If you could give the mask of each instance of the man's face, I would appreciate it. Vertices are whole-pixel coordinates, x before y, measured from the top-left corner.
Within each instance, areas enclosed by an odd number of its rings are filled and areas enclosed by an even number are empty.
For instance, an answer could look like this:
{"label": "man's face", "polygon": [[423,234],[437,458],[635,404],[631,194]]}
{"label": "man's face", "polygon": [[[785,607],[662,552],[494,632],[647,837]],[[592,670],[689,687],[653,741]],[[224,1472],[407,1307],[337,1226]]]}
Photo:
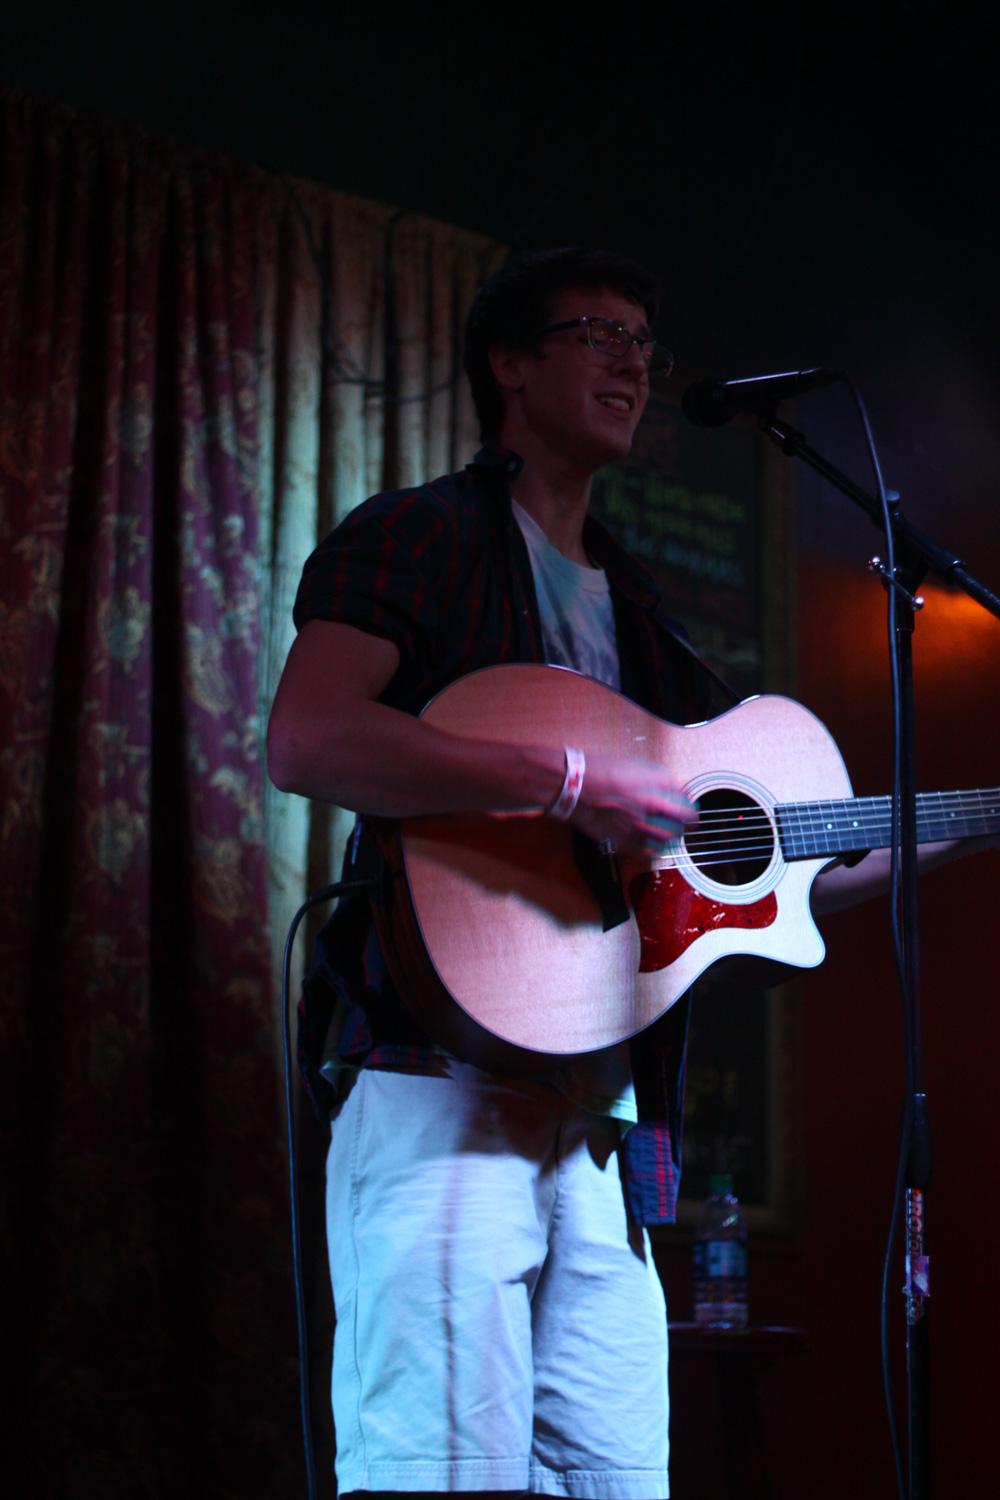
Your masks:
{"label": "man's face", "polygon": [[[633,345],[625,355],[611,355],[589,347],[586,325],[578,325],[539,339],[540,357],[522,355],[517,362],[519,388],[511,394],[515,404],[508,408],[519,424],[525,424],[535,440],[573,464],[591,472],[606,464],[626,457],[649,394],[649,374],[639,346]],[[547,326],[586,316],[624,325],[634,335],[649,336],[644,309],[612,289],[585,289],[562,291],[552,302]]]}

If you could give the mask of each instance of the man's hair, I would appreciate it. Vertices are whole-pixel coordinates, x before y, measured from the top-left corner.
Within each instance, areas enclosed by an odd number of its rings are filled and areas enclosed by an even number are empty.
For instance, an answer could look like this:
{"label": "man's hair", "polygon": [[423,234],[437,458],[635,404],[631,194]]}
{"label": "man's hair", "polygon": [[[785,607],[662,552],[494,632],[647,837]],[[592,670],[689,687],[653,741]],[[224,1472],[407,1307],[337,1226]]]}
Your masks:
{"label": "man's hair", "polygon": [[577,247],[518,253],[480,287],[468,313],[465,331],[464,361],[484,443],[496,440],[504,413],[504,402],[490,365],[489,350],[496,345],[538,353],[539,334],[551,320],[549,311],[556,296],[567,289],[609,288],[644,308],[650,326],[654,322],[659,302],[659,281],[633,260],[618,254]]}

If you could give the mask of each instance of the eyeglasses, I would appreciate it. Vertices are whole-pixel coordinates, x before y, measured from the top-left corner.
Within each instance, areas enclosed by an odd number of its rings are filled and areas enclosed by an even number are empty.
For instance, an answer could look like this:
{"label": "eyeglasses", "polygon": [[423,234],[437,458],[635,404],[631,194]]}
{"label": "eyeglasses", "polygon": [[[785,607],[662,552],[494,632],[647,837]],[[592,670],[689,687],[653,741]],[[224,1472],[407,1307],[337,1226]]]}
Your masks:
{"label": "eyeglasses", "polygon": [[638,346],[643,359],[648,367],[666,375],[670,374],[674,365],[674,354],[649,336],[633,335],[627,327],[610,319],[585,316],[554,324],[542,329],[539,336],[562,331],[581,326],[585,329],[589,346],[599,352],[615,359],[622,359],[626,357],[634,344]]}

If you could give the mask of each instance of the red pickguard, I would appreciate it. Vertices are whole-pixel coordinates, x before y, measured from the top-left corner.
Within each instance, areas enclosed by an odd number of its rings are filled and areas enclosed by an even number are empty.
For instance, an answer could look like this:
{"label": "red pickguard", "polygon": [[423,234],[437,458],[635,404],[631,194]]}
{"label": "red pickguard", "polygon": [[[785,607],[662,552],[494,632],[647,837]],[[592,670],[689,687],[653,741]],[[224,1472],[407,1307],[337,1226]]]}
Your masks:
{"label": "red pickguard", "polygon": [[630,882],[630,894],[641,940],[639,971],[649,973],[663,969],[674,963],[689,946],[707,933],[722,928],[761,929],[771,925],[777,917],[777,901],[773,892],[752,904],[728,904],[708,897],[692,888],[678,871],[661,869],[641,873]]}

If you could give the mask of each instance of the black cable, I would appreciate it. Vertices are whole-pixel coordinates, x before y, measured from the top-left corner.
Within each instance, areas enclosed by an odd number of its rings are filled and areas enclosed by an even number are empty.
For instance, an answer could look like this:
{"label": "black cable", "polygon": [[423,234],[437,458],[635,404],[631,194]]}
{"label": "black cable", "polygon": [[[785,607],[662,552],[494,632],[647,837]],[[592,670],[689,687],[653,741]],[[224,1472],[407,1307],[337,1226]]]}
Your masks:
{"label": "black cable", "polygon": [[[319,280],[321,301],[320,338],[322,357],[329,364],[332,384],[363,387],[366,399],[379,398],[389,405],[397,406],[428,401],[457,387],[463,374],[460,350],[454,350],[453,374],[439,383],[411,395],[403,396],[394,388],[397,380],[370,376],[346,350],[343,340],[336,334],[333,310],[333,296],[328,268],[308,214],[293,182],[285,178],[284,185],[303,227],[307,245]],[[386,228],[386,301],[387,321],[392,322],[392,269],[395,231],[398,222],[413,211],[399,210],[391,218]]]}
{"label": "black cable", "polygon": [[890,915],[892,943],[902,1003],[906,1080],[906,1089],[900,1131],[898,1159],[888,1235],[883,1260],[880,1294],[880,1334],[883,1392],[900,1500],[905,1500],[906,1488],[902,1451],[894,1397],[889,1346],[889,1291],[903,1201],[909,1143],[912,1089],[911,1006],[900,919],[901,891],[900,845],[900,812],[902,793],[902,699],[894,532],[889,500],[866,407],[856,384],[846,377],[860,418],[875,480],[885,530],[887,614],[892,711],[892,772],[890,866]]}
{"label": "black cable", "polygon": [[310,895],[293,916],[285,942],[282,968],[281,1011],[287,1143],[289,1168],[292,1265],[296,1315],[300,1393],[300,1410],[309,1500],[315,1500],[315,1477],[309,1381],[308,1338],[302,1268],[298,1169],[294,1122],[289,991],[291,954],[295,936],[303,917],[312,907],[346,894],[368,892],[374,888],[371,880],[356,879],[338,882]]}

